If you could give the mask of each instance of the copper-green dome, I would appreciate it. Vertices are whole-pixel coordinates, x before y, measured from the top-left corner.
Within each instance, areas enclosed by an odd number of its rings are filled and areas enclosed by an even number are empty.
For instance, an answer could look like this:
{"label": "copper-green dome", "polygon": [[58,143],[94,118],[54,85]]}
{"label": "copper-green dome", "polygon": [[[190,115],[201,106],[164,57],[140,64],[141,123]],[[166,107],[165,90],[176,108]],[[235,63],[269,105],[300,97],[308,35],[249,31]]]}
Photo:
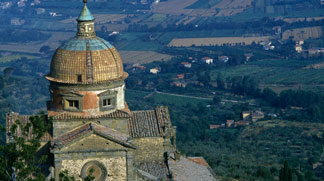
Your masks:
{"label": "copper-green dome", "polygon": [[113,48],[113,46],[107,41],[101,38],[97,37],[88,38],[80,37],[77,36],[69,40],[61,46],[58,48],[60,49],[78,51],[86,51],[88,45],[88,50],[103,50],[111,48]]}
{"label": "copper-green dome", "polygon": [[117,50],[107,41],[95,35],[94,20],[90,12],[85,5],[78,20],[78,31],[76,36],[65,43],[57,49],[52,59],[50,69],[50,73],[45,77],[49,80],[53,82],[75,84],[88,84],[106,82],[125,79],[128,75],[123,70],[123,65],[122,60]]}
{"label": "copper-green dome", "polygon": [[94,20],[94,18],[89,10],[86,5],[86,3],[84,3],[84,6],[77,20],[80,21],[90,21]]}

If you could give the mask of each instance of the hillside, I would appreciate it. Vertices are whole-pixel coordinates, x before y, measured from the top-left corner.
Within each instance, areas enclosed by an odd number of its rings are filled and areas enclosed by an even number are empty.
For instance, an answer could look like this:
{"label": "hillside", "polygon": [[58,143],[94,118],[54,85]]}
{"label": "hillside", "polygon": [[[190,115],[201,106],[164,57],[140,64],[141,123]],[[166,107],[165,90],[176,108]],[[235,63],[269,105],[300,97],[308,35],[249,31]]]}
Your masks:
{"label": "hillside", "polygon": [[152,8],[153,12],[158,13],[162,13],[174,15],[201,16],[211,17],[212,16],[220,17],[224,17],[242,14],[244,16],[250,15],[250,19],[256,15],[285,16],[299,17],[303,17],[307,12],[307,15],[315,16],[319,14],[323,15],[321,8],[320,1],[310,0],[311,1],[296,0],[254,0],[235,0],[231,1],[225,0],[193,0],[180,2],[177,0],[168,0],[157,4],[153,4]]}

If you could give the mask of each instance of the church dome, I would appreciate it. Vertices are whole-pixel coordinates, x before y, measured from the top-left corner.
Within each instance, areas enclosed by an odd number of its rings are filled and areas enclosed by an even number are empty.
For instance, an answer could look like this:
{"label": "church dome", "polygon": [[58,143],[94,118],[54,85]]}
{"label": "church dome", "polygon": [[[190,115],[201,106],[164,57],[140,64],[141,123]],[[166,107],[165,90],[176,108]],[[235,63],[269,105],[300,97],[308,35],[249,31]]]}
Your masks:
{"label": "church dome", "polygon": [[77,20],[78,22],[78,31],[77,36],[69,40],[57,49],[52,59],[50,69],[50,73],[45,77],[50,81],[62,83],[81,84],[85,84],[98,83],[117,80],[122,80],[127,77],[127,73],[123,71],[123,67],[122,60],[117,50],[107,41],[96,36],[94,29],[94,19],[85,3],[80,15]]}

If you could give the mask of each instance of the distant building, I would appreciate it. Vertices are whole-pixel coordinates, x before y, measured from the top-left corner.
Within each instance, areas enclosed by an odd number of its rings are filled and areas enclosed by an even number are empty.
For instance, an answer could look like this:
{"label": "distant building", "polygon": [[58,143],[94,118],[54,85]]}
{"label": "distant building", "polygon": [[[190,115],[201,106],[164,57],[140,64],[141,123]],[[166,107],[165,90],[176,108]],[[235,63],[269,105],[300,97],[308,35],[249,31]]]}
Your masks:
{"label": "distant building", "polygon": [[160,68],[157,67],[155,68],[150,69],[150,73],[155,74],[159,73],[160,72]]}
{"label": "distant building", "polygon": [[0,8],[3,9],[8,9],[12,6],[12,2],[3,2],[1,3],[0,4]]}
{"label": "distant building", "polygon": [[43,8],[38,8],[36,9],[37,15],[40,15],[45,13],[45,9]]}
{"label": "distant building", "polygon": [[220,61],[226,63],[229,61],[229,57],[227,56],[219,56],[218,59]]}
{"label": "distant building", "polygon": [[177,79],[184,79],[185,75],[183,74],[177,74]]}
{"label": "distant building", "polygon": [[247,62],[253,57],[253,53],[247,53],[243,55],[246,57],[246,62]]}
{"label": "distant building", "polygon": [[250,111],[246,111],[242,112],[242,119],[245,120],[250,120],[250,115],[251,115]]}
{"label": "distant building", "polygon": [[54,17],[61,16],[63,15],[56,13],[58,12],[50,12],[49,14]]}
{"label": "distant building", "polygon": [[201,60],[201,62],[208,64],[212,64],[213,63],[213,59],[209,57],[203,57]]}
{"label": "distant building", "polygon": [[324,48],[312,48],[305,51],[309,54],[307,55],[311,57],[313,56],[317,56],[321,53],[324,53]]}
{"label": "distant building", "polygon": [[188,83],[181,81],[173,81],[175,82],[171,82],[170,85],[173,86],[182,88],[186,88],[186,87]]}
{"label": "distant building", "polygon": [[304,44],[304,40],[300,40],[296,42],[298,45],[303,45]]}
{"label": "distant building", "polygon": [[192,66],[192,64],[188,62],[181,62],[181,65],[186,68],[191,68]]}
{"label": "distant building", "polygon": [[303,49],[302,50],[302,45],[295,45],[295,50],[297,53],[301,53]]}
{"label": "distant building", "polygon": [[263,49],[266,50],[274,50],[275,48],[275,46],[273,46],[271,41],[263,41],[259,43],[262,47],[263,45]]}
{"label": "distant building", "polygon": [[22,0],[17,2],[18,7],[25,7],[25,2]]}
{"label": "distant building", "polygon": [[264,118],[264,114],[261,110],[257,110],[255,111],[246,111],[242,112],[242,117],[243,121],[247,121],[254,122],[258,120],[259,119],[260,119]]}
{"label": "distant building", "polygon": [[11,18],[11,25],[19,26],[25,24],[25,20],[21,20],[20,18]]}
{"label": "distant building", "polygon": [[117,35],[121,34],[117,31],[113,31],[113,32],[108,35],[110,36]]}
{"label": "distant building", "polygon": [[258,110],[256,111],[251,111],[251,118],[252,122],[254,122],[260,119],[264,118],[264,113],[262,111]]}
{"label": "distant building", "polygon": [[276,27],[272,27],[274,28],[272,29],[276,35],[280,35],[282,33],[282,29],[281,26],[274,26]]}
{"label": "distant building", "polygon": [[262,47],[265,49],[263,50],[274,50],[275,48],[275,46],[271,45],[266,45]]}
{"label": "distant building", "polygon": [[234,120],[227,120],[226,122],[226,126],[229,127],[230,127],[234,124]]}
{"label": "distant building", "polygon": [[147,68],[145,66],[141,65],[137,65],[133,66],[133,71],[140,70],[144,70]]}
{"label": "distant building", "polygon": [[248,121],[238,121],[234,123],[234,127],[243,126],[247,126],[251,123]]}
{"label": "distant building", "polygon": [[145,4],[143,5],[148,4],[148,1],[146,0],[141,0],[141,4]]}
{"label": "distant building", "polygon": [[210,129],[217,129],[222,127],[222,125],[210,125]]}

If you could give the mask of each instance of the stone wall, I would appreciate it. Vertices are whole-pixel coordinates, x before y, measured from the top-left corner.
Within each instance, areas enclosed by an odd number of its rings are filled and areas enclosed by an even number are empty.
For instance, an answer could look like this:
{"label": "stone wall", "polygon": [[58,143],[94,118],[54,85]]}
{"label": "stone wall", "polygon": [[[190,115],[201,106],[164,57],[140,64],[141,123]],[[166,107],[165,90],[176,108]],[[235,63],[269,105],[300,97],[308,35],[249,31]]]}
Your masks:
{"label": "stone wall", "polygon": [[62,160],[62,169],[60,170],[68,170],[70,175],[73,175],[76,179],[82,181],[81,176],[80,178],[82,168],[87,162],[92,161],[97,161],[104,165],[106,167],[108,175],[106,181],[126,181],[127,179],[127,175],[126,158],[124,157],[121,157],[117,158],[92,158],[76,160]]}
{"label": "stone wall", "polygon": [[65,151],[82,151],[95,150],[112,149],[116,150],[120,149],[121,150],[126,149],[121,145],[119,144],[102,137],[95,134],[93,134],[91,135],[81,139],[80,140],[65,147],[60,150],[60,151],[64,152]]}
{"label": "stone wall", "polygon": [[163,156],[164,152],[164,146],[163,148],[164,139],[161,137],[151,137],[147,138],[135,138],[133,139],[133,143],[137,148],[135,152],[135,162],[145,162],[156,161],[160,161],[162,162],[164,158]]}

